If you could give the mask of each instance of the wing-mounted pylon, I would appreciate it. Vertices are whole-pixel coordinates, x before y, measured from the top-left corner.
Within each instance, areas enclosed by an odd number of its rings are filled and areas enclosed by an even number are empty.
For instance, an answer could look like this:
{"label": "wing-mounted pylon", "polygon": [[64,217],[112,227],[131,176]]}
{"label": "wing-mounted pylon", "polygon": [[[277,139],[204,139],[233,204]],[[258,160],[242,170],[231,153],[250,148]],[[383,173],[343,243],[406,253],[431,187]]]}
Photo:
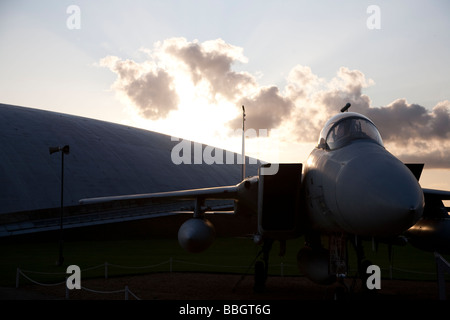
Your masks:
{"label": "wing-mounted pylon", "polygon": [[[193,218],[186,221],[180,228],[178,234],[180,245],[190,252],[199,252],[205,250],[213,242],[215,235],[214,226],[204,217],[209,213],[219,214],[258,215],[258,231],[260,236],[278,239],[288,239],[298,236],[300,231],[300,193],[302,164],[277,164],[277,173],[273,175],[263,174],[270,171],[271,164],[267,164],[260,168],[258,176],[248,177],[236,185],[230,186],[183,190],[168,192],[101,197],[83,199],[78,202],[83,205],[92,205],[104,203],[114,203],[122,207],[130,204],[144,206],[151,206],[163,202],[186,201],[192,201],[194,205],[192,210]],[[205,203],[209,200],[234,200],[233,211],[211,210]],[[186,213],[185,210],[178,213]],[[178,212],[170,212],[171,215]]]}
{"label": "wing-mounted pylon", "polygon": [[[258,177],[251,177],[246,179],[234,186],[230,186],[183,190],[168,192],[114,196],[82,199],[78,202],[83,205],[91,205],[107,203],[122,207],[130,205],[151,206],[163,203],[169,203],[179,201],[193,201],[193,210],[178,210],[167,212],[166,215],[180,214],[189,212],[193,214],[193,218],[186,221],[180,228],[178,234],[178,239],[181,246],[189,252],[200,252],[205,250],[211,245],[215,238],[215,229],[212,223],[206,218],[206,214],[251,214],[257,212],[257,203]],[[234,200],[234,207],[229,210],[222,210],[224,206],[220,206],[220,210],[206,206],[206,200]]]}

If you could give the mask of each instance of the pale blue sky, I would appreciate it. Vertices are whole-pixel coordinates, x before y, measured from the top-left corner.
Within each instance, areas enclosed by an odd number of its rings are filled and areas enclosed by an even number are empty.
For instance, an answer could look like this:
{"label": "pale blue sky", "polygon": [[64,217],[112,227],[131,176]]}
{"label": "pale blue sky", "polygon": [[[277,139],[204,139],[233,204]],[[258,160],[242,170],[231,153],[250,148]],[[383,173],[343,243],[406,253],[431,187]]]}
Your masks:
{"label": "pale blue sky", "polygon": [[[98,65],[101,59],[110,56],[142,62],[147,58],[140,48],[152,49],[155,43],[174,37],[182,37],[190,41],[202,42],[220,38],[229,44],[243,49],[243,55],[248,59],[248,63],[235,63],[232,69],[253,74],[261,86],[277,86],[281,89],[285,86],[288,74],[297,65],[309,66],[315,75],[330,81],[342,66],[362,72],[366,78],[373,80],[374,84],[364,89],[364,94],[369,95],[373,107],[385,106],[403,97],[411,104],[418,104],[430,110],[438,103],[450,99],[450,18],[450,2],[446,1],[232,1],[91,1],[33,1],[3,0],[0,5],[0,102],[44,109],[128,124],[135,124],[111,88],[117,77],[114,72]],[[80,29],[70,30],[65,23],[71,14],[65,12],[71,4],[80,7]],[[372,4],[380,9],[380,30],[372,30],[367,27],[367,20],[372,16],[366,10]]]}
{"label": "pale blue sky", "polygon": [[[39,107],[70,109],[64,101],[65,97],[88,103],[90,94],[99,95],[93,91],[103,88],[108,88],[114,77],[108,70],[95,68],[91,65],[107,55],[139,59],[139,47],[151,48],[154,43],[172,37],[184,37],[189,40],[205,41],[220,38],[233,45],[242,47],[249,62],[242,68],[251,73],[262,72],[261,84],[282,84],[290,69],[297,64],[308,65],[318,76],[331,78],[341,66],[360,70],[377,84],[366,90],[376,106],[386,105],[397,98],[407,98],[409,102],[432,108],[436,102],[449,98],[450,50],[450,3],[446,1],[65,1],[3,1],[0,5],[0,70],[0,98],[3,102],[23,104]],[[67,8],[71,4],[77,4],[81,10],[81,30],[67,30]],[[381,30],[369,30],[365,24],[370,15],[366,11],[371,3],[380,7]],[[62,93],[51,95],[52,88]],[[43,85],[49,89],[39,90]]]}

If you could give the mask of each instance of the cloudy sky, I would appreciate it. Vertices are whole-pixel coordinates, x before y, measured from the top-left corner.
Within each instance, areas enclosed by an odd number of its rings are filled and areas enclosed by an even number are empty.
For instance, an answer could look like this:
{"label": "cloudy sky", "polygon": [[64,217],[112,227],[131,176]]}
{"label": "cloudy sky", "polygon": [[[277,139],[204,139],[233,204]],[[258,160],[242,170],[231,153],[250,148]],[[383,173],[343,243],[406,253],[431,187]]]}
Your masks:
{"label": "cloudy sky", "polygon": [[242,124],[242,104],[246,109],[246,128],[250,129],[246,147],[249,155],[269,161],[290,162],[304,162],[317,141],[319,132],[325,121],[349,101],[352,105],[351,110],[365,114],[377,124],[388,150],[406,162],[425,162],[426,167],[421,183],[426,187],[450,189],[450,26],[448,1],[219,1],[75,1],[16,1],[2,0],[0,7],[0,102],[61,112],[135,126],[240,152],[241,143],[238,131]]}

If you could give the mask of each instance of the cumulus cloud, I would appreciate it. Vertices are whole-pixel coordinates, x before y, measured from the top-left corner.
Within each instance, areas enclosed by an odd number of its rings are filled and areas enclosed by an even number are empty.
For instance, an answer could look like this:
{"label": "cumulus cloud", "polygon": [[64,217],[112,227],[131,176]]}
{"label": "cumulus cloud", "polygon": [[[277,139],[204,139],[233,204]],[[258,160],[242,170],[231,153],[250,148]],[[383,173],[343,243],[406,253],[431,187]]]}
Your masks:
{"label": "cumulus cloud", "polygon": [[344,67],[340,68],[335,77],[328,81],[315,76],[308,67],[298,66],[291,71],[286,88],[286,95],[295,102],[294,114],[292,127],[295,131],[294,138],[299,141],[311,142],[318,138],[312,132],[318,132],[329,117],[335,114],[349,101],[352,105],[351,110],[366,115],[376,124],[385,142],[387,148],[405,162],[425,162],[427,167],[450,168],[450,101],[442,101],[431,109],[414,103],[410,104],[403,98],[398,99],[386,106],[380,107],[372,107],[370,98],[363,93],[363,89],[375,84],[373,80],[367,79],[361,71],[348,69]]}
{"label": "cumulus cloud", "polygon": [[109,56],[100,61],[100,65],[109,68],[119,76],[112,87],[135,105],[143,116],[150,119],[154,119],[165,118],[171,110],[177,109],[179,99],[173,83],[173,79],[169,73],[162,69],[155,67],[151,67],[128,60],[123,61],[116,57]]}
{"label": "cumulus cloud", "polygon": [[[183,38],[172,38],[156,43],[152,49],[141,49],[148,54],[148,59],[141,63],[131,60],[122,60],[117,57],[109,56],[102,59],[100,65],[108,68],[117,74],[117,79],[113,86],[120,96],[125,99],[139,110],[144,117],[155,120],[167,117],[169,112],[178,109],[180,101],[180,95],[188,86],[194,89],[196,95],[208,100],[212,104],[217,103],[218,99],[236,102],[257,86],[255,77],[245,72],[239,72],[232,70],[233,64],[247,62],[242,53],[242,48],[228,44],[221,39],[202,42],[194,41],[190,42]],[[190,80],[190,84],[186,82],[186,78]]]}
{"label": "cumulus cloud", "polygon": [[232,70],[232,65],[237,62],[246,62],[246,58],[242,54],[242,49],[226,43],[221,39],[200,43],[196,41],[190,42],[183,38],[175,38],[164,41],[159,47],[159,55],[170,55],[187,68],[187,71],[195,86],[203,81],[207,83],[209,87],[209,94],[213,103],[217,95],[222,95],[225,99],[234,100],[242,95],[249,88],[253,88],[256,84],[255,78],[248,73],[242,72],[237,72]]}
{"label": "cumulus cloud", "polygon": [[[285,97],[280,93],[278,88],[274,86],[269,87],[261,87],[254,95],[240,99],[238,105],[245,105],[247,117],[246,118],[246,127],[251,128],[255,130],[277,128],[282,122],[285,119],[289,116],[294,107],[294,103],[290,99]],[[238,129],[242,124],[241,118],[236,118],[227,124],[234,129]]]}
{"label": "cumulus cloud", "polygon": [[[153,120],[167,118],[170,112],[176,112],[182,103],[195,104],[195,99],[200,98],[212,106],[222,106],[235,109],[236,118],[223,120],[222,127],[230,129],[240,128],[242,124],[240,109],[243,104],[246,109],[246,128],[269,130],[283,128],[286,135],[284,139],[299,142],[316,142],[320,131],[327,120],[334,115],[349,101],[352,105],[351,111],[362,113],[372,119],[379,129],[388,149],[405,161],[426,162],[428,167],[450,167],[450,101],[442,101],[432,108],[412,103],[401,97],[386,106],[373,107],[369,96],[364,93],[364,89],[376,84],[373,80],[367,78],[362,71],[341,67],[332,79],[324,79],[315,74],[309,66],[297,65],[289,71],[284,87],[270,86],[260,86],[255,76],[247,72],[233,70],[235,65],[247,63],[247,59],[243,54],[243,49],[227,43],[221,39],[202,42],[187,40],[183,38],[171,38],[155,44],[152,49],[143,49],[147,54],[147,60],[140,62],[109,56],[101,60],[100,64],[118,75],[113,87],[121,98],[138,109],[142,116]],[[188,93],[190,99],[183,100]]]}
{"label": "cumulus cloud", "polygon": [[441,139],[445,140],[450,138],[450,105],[448,101],[441,102],[430,111],[424,107],[417,104],[410,104],[404,99],[399,99],[385,107],[379,108],[371,108],[367,110],[367,114],[374,122],[379,123],[378,127],[383,133],[385,139],[395,141],[405,141],[420,139]]}
{"label": "cumulus cloud", "polygon": [[310,68],[306,66],[298,65],[292,69],[287,78],[287,83],[284,92],[285,96],[295,104],[294,110],[289,119],[292,128],[293,138],[298,141],[305,142],[317,141],[318,134],[327,120],[334,115],[349,101],[352,105],[352,110],[355,111],[369,108],[370,104],[370,98],[362,93],[363,89],[373,84],[372,80],[366,79],[363,73],[357,70],[351,70],[342,66],[337,72],[336,76],[329,80],[321,78],[314,74]]}
{"label": "cumulus cloud", "polygon": [[415,104],[410,104],[404,99],[398,99],[386,107],[369,109],[367,114],[377,125],[382,135],[386,142],[387,147],[393,150],[396,155],[405,162],[424,162],[428,168],[450,168],[450,101],[443,101],[437,104],[431,111],[422,106]]}

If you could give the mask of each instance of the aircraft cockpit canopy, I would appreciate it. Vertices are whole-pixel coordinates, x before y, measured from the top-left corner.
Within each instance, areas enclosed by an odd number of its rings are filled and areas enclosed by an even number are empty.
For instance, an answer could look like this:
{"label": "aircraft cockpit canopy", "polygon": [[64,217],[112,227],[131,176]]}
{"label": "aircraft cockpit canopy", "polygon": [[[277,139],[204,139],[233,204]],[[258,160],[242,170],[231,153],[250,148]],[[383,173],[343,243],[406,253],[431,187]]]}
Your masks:
{"label": "aircraft cockpit canopy", "polygon": [[329,120],[325,125],[320,134],[318,148],[330,150],[341,148],[349,144],[354,140],[365,139],[370,140],[382,146],[384,145],[380,134],[378,130],[371,120],[360,114],[352,112],[345,112],[337,115]]}

